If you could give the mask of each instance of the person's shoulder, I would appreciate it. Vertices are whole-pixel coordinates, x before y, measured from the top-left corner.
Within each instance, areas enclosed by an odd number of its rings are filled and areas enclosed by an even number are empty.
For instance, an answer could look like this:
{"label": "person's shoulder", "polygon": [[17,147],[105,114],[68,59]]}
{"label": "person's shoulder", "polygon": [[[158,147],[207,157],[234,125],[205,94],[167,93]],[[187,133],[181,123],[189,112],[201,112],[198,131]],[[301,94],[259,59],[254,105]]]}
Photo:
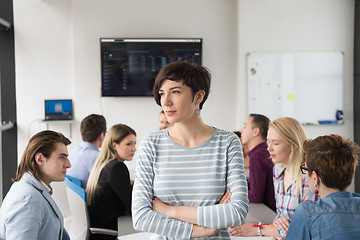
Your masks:
{"label": "person's shoulder", "polygon": [[355,197],[359,198],[359,202],[360,200],[360,194],[355,192],[351,192],[352,196]]}
{"label": "person's shoulder", "polygon": [[[25,180],[25,179],[20,180],[20,181],[13,183],[7,195],[6,196],[7,201],[12,205],[31,205],[38,204],[42,203],[38,200],[43,198],[43,197],[40,189],[39,189],[30,182]],[[19,204],[22,202],[24,204]]]}
{"label": "person's shoulder", "polygon": [[357,211],[360,210],[360,198],[355,196],[354,197],[354,193],[345,191],[340,191],[342,192],[338,192],[330,194],[325,197],[318,200],[314,202],[314,206],[315,204],[317,208],[325,209],[324,210],[332,209],[336,208],[338,210],[342,210],[346,211],[349,207],[350,206],[354,207],[353,210],[357,209]]}
{"label": "person's shoulder", "polygon": [[227,139],[232,141],[234,140],[238,140],[240,143],[240,140],[238,136],[234,133],[230,131],[225,130],[214,127],[215,130],[214,135],[216,138],[221,139]]}
{"label": "person's shoulder", "polygon": [[294,214],[296,213],[298,215],[308,215],[315,210],[313,209],[316,208],[317,203],[311,200],[307,200],[302,202],[295,208]]}
{"label": "person's shoulder", "polygon": [[227,136],[235,135],[236,137],[236,134],[232,132],[222,129],[215,127],[212,128],[215,130],[215,134],[219,134]]}
{"label": "person's shoulder", "polygon": [[168,140],[167,129],[163,129],[165,130],[159,130],[151,133],[142,139],[141,144],[142,145],[149,145],[158,144],[160,142]]}
{"label": "person's shoulder", "polygon": [[357,193],[353,193],[351,200],[356,206],[358,210],[359,209],[360,211],[360,195]]}
{"label": "person's shoulder", "polygon": [[124,171],[128,171],[128,169],[125,163],[119,161],[115,159],[113,160],[112,160],[105,166],[108,170],[112,172],[114,171],[119,172],[119,171],[123,172]]}
{"label": "person's shoulder", "polygon": [[91,153],[91,154],[93,153],[98,154],[100,152],[98,148],[94,145],[92,143],[86,142],[82,142],[80,146],[78,147],[82,148],[83,152],[86,153]]}
{"label": "person's shoulder", "polygon": [[273,171],[274,164],[267,149],[267,144],[266,142],[262,142],[249,152],[249,155],[250,159],[255,157],[259,161],[268,169],[272,171]]}
{"label": "person's shoulder", "polygon": [[250,168],[253,165],[260,166],[259,170],[261,170],[264,172],[271,172],[272,175],[273,171],[274,163],[273,164],[271,157],[270,159],[270,155],[266,149],[254,147],[256,148],[252,149],[248,154],[251,162]]}
{"label": "person's shoulder", "polygon": [[265,142],[261,142],[252,149],[249,152],[249,156],[254,155],[258,156],[259,155],[263,155],[268,157],[270,156],[268,151],[267,150],[267,143]]}
{"label": "person's shoulder", "polygon": [[167,136],[168,129],[164,129],[162,130],[158,130],[151,133],[146,137],[153,139],[154,137],[155,139],[165,137],[163,136]]}
{"label": "person's shoulder", "polygon": [[115,159],[113,160],[112,160],[106,165],[113,166],[122,167],[126,167],[126,164],[123,162],[119,161]]}
{"label": "person's shoulder", "polygon": [[69,152],[69,159],[72,160],[76,159],[76,160],[80,159],[80,160],[85,156],[89,157],[94,156],[96,157],[99,153],[100,152],[98,148],[97,148],[92,144],[88,142],[81,142],[81,144],[76,147]]}
{"label": "person's shoulder", "polygon": [[109,168],[113,168],[115,166],[120,166],[125,165],[125,164],[121,162],[116,160],[117,159],[112,159],[114,160],[111,160],[103,167],[107,169]]}

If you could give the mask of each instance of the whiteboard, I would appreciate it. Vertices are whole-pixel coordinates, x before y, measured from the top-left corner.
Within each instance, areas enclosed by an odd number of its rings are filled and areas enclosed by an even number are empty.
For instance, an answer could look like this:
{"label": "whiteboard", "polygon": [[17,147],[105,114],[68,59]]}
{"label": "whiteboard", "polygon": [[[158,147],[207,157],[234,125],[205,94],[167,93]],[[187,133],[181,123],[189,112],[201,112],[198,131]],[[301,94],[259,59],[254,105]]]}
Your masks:
{"label": "whiteboard", "polygon": [[293,117],[303,124],[310,123],[316,124],[320,120],[336,120],[336,110],[343,110],[343,53],[339,52],[311,52],[307,53],[250,53],[247,57],[248,109],[249,113],[256,113],[266,115],[270,120],[274,120],[280,117]]}

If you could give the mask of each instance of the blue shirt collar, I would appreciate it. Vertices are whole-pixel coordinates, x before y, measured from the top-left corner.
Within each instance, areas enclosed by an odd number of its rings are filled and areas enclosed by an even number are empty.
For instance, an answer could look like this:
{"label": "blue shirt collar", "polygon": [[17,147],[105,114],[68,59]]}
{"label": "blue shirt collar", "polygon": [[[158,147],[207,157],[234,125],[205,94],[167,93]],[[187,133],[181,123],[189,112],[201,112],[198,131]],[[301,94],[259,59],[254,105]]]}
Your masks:
{"label": "blue shirt collar", "polygon": [[83,141],[84,142],[80,142],[82,143],[79,145],[85,148],[90,148],[98,150],[98,148],[96,148],[93,144],[89,142]]}
{"label": "blue shirt collar", "polygon": [[327,195],[325,198],[329,197],[330,198],[348,198],[353,197],[353,194],[351,192],[347,191],[341,191],[339,192],[335,192]]}

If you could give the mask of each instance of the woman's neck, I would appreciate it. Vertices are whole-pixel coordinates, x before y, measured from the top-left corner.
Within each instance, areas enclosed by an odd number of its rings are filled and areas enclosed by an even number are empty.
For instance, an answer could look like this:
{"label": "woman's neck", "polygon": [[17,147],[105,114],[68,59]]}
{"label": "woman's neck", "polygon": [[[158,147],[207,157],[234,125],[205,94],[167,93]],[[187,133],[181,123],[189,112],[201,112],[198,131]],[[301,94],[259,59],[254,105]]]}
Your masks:
{"label": "woman's neck", "polygon": [[339,192],[342,190],[331,188],[329,188],[325,186],[322,183],[319,187],[319,194],[317,194],[321,197],[319,198],[323,198],[330,194],[337,192]]}
{"label": "woman's neck", "polygon": [[168,131],[170,138],[175,142],[181,146],[190,148],[198,146],[206,142],[212,135],[215,131],[215,129],[207,125],[202,122],[201,118],[200,117],[198,121],[192,121],[191,123],[183,122],[175,123],[175,125],[169,128]]}

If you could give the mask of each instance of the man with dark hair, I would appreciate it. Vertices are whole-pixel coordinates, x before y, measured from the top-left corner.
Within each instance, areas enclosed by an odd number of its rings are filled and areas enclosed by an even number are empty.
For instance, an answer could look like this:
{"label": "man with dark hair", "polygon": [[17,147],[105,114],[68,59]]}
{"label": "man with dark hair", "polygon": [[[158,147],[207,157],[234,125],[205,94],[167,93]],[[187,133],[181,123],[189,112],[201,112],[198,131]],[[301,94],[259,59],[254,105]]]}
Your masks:
{"label": "man with dark hair", "polygon": [[273,175],[273,167],[274,165],[267,150],[267,145],[266,141],[269,122],[268,118],[259,114],[250,114],[240,131],[241,133],[241,140],[243,144],[248,147],[249,163],[248,197],[250,202],[255,203],[263,203],[276,212],[276,207],[274,194]]}
{"label": "man with dark hair", "polygon": [[81,134],[83,141],[77,148],[70,152],[69,157],[72,167],[68,171],[68,175],[80,179],[82,182],[82,187],[86,188],[87,181],[91,170],[95,161],[99,154],[99,149],[101,146],[105,136],[106,130],[106,120],[102,115],[92,114],[82,120],[80,128]]}

